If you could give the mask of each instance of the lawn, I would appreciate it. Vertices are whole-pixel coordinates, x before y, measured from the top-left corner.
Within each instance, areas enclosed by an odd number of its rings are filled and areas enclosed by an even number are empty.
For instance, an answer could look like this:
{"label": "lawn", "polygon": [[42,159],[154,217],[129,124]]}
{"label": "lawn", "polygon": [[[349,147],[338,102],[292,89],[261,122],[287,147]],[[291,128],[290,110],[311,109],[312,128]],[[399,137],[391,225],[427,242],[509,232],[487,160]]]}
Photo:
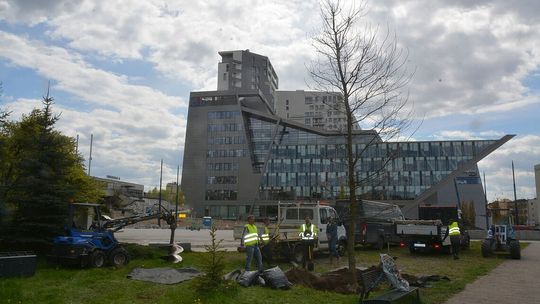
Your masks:
{"label": "lawn", "polygon": [[[358,303],[358,296],[319,291],[294,285],[290,290],[276,290],[260,287],[242,288],[235,285],[203,298],[195,292],[190,281],[175,285],[163,285],[126,279],[126,275],[135,267],[184,267],[191,266],[201,268],[201,257],[207,253],[181,253],[184,261],[173,266],[158,258],[162,253],[155,249],[130,245],[129,250],[136,258],[123,268],[83,269],[71,269],[57,268],[47,265],[44,260],[39,260],[37,272],[33,277],[21,278],[0,279],[0,303],[168,303],[296,303]],[[486,259],[481,257],[479,242],[473,242],[469,251],[462,251],[460,260],[455,261],[448,255],[410,255],[407,249],[391,248],[390,255],[398,257],[397,264],[404,273],[415,275],[438,275],[450,277],[451,282],[443,281],[430,283],[431,287],[421,289],[422,303],[441,303],[464,288],[466,284],[487,273],[505,260],[503,256]],[[370,266],[378,263],[379,252],[369,249],[358,249],[357,260],[359,266]],[[225,253],[226,271],[242,267],[245,259],[244,254],[233,252]],[[331,268],[327,258],[321,257],[317,261],[315,272],[322,272]],[[289,268],[289,264],[283,263],[279,266],[285,270]],[[342,264],[346,265],[346,259],[342,259]]]}

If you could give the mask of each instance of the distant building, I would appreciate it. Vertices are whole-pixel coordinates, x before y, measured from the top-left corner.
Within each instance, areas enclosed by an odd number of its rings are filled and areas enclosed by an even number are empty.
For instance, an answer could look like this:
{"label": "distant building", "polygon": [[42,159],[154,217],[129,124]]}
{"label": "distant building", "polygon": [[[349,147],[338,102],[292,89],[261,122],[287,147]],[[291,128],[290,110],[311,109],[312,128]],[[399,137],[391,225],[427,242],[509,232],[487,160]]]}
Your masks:
{"label": "distant building", "polygon": [[[492,213],[495,218],[502,216],[507,216],[509,211],[510,213],[515,224],[522,225],[529,225],[530,221],[530,200],[524,199],[518,199],[517,201],[513,201],[508,199],[497,201],[489,204],[489,207],[495,209]],[[516,224],[515,219],[516,219],[515,212],[516,206],[518,210],[518,221]],[[503,209],[503,211],[495,210],[497,209]],[[504,211],[506,208],[508,211]]]}
{"label": "distant building", "polygon": [[[347,131],[347,122],[345,113],[345,109],[342,96],[338,93],[332,93],[312,91],[297,90],[295,91],[277,91],[276,114],[281,117],[287,119],[316,128],[334,131]],[[358,124],[355,123],[354,130],[359,130]]]}
{"label": "distant building", "polygon": [[97,181],[102,185],[102,189],[104,193],[104,196],[109,197],[116,195],[121,195],[129,197],[142,198],[144,191],[144,185],[128,182],[122,181],[118,178],[113,178],[109,177],[107,178],[103,178],[92,176],[93,179]]}
{"label": "distant building", "polygon": [[170,193],[176,193],[178,186],[177,188],[177,183],[175,182],[171,182],[173,183],[167,183],[166,187],[166,191]]}

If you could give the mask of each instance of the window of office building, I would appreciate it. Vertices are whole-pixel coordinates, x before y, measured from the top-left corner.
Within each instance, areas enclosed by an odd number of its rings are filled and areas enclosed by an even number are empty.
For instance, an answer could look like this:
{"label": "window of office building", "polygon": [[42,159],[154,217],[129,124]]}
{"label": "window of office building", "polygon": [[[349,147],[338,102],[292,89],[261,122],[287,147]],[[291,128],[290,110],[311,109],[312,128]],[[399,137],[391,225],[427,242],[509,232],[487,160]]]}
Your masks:
{"label": "window of office building", "polygon": [[236,111],[211,111],[213,112],[208,112],[207,115],[208,120],[223,119],[233,119],[239,117],[240,117],[240,112]]}
{"label": "window of office building", "polygon": [[208,200],[237,200],[238,191],[236,190],[207,190],[206,192],[205,199]]}
{"label": "window of office building", "polygon": [[208,176],[207,179],[207,184],[237,184],[237,176]]}

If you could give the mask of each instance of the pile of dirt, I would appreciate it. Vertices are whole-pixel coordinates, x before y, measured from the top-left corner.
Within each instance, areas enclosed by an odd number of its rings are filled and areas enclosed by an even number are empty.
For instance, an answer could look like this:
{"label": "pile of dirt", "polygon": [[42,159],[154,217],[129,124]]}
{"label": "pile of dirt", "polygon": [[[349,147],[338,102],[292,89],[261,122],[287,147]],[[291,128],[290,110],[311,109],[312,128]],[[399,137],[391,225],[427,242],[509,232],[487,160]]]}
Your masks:
{"label": "pile of dirt", "polygon": [[[350,284],[350,275],[346,267],[338,269],[317,275],[303,269],[294,267],[290,269],[285,273],[289,281],[295,284],[304,285],[302,286],[324,291],[331,291],[344,294],[358,294],[361,290],[354,290]],[[360,279],[360,272],[367,270],[363,270],[357,269],[357,278]],[[361,289],[361,282],[358,281],[359,285]]]}
{"label": "pile of dirt", "polygon": [[[285,272],[285,274],[291,283],[300,285],[322,291],[330,291],[345,294],[360,294],[362,286],[361,277],[361,272],[373,270],[377,266],[372,266],[367,269],[357,269],[358,290],[354,290],[350,284],[350,275],[347,267],[340,268],[319,274],[315,274],[301,268],[296,267],[292,268]],[[404,273],[401,273],[402,278],[409,282],[410,286],[425,287],[430,287],[426,283],[430,281],[438,281],[443,280],[450,281],[450,279],[446,277],[437,275],[423,276],[418,277]]]}

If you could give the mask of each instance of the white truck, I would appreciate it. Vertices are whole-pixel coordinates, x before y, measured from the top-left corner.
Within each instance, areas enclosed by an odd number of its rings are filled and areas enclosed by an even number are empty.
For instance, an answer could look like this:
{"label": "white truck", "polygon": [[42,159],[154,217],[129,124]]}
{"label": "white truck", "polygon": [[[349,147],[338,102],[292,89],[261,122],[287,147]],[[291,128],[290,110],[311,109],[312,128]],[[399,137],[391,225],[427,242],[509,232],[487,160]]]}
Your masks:
{"label": "white truck", "polygon": [[[335,219],[338,224],[338,236],[337,249],[341,256],[344,253],[346,245],[346,233],[345,228],[341,223],[336,210],[330,206],[324,205],[317,203],[278,203],[278,211],[277,222],[270,224],[269,231],[273,245],[273,253],[275,258],[279,256],[301,264],[303,253],[303,249],[299,233],[300,227],[305,221],[305,217],[309,216],[312,222],[318,229],[318,239],[313,252],[328,251],[329,247],[329,243],[326,234],[326,228],[330,218]],[[234,226],[234,238],[240,241],[245,224]],[[262,223],[257,223],[258,227],[263,228]]]}

